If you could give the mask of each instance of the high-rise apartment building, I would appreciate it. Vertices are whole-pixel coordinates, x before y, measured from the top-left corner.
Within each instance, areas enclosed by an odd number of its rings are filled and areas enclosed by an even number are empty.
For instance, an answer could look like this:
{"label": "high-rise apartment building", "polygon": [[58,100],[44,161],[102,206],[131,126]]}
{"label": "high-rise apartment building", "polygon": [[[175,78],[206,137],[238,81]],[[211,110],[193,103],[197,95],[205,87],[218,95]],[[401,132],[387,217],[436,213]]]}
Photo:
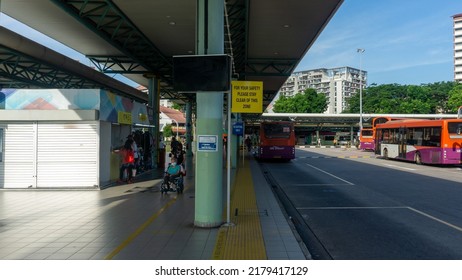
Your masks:
{"label": "high-rise apartment building", "polygon": [[[332,114],[339,114],[346,108],[346,100],[353,95],[359,92],[360,84],[364,90],[367,83],[367,72],[365,71],[349,67],[338,67],[340,68],[325,69],[325,68],[296,72],[294,72],[287,80],[281,88],[279,94],[286,96],[292,96],[309,88],[313,88],[319,93],[325,94],[328,99],[328,107],[325,113]],[[360,72],[362,77],[360,79]]]}
{"label": "high-rise apartment building", "polygon": [[458,14],[453,16],[454,22],[454,80],[457,82],[462,82],[462,14]]}

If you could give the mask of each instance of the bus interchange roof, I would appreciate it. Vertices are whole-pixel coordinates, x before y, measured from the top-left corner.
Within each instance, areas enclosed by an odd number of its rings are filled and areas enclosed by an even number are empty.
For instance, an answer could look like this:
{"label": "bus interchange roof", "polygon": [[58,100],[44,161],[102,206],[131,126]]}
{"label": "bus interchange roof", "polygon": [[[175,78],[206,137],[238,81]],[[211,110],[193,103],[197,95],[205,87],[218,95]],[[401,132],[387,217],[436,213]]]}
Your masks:
{"label": "bus interchange roof", "polygon": [[[157,76],[160,80],[161,98],[171,99],[181,104],[193,100],[194,96],[190,94],[174,92],[172,85],[172,56],[177,55],[190,55],[196,53],[196,14],[198,1],[180,0],[158,1],[143,0],[137,1],[113,0],[76,1],[62,0],[1,0],[0,11],[14,18],[87,56],[98,69],[94,70],[89,67],[79,69],[66,62],[66,67],[58,63],[63,60],[56,55],[54,61],[47,61],[36,55],[30,43],[20,48],[11,48],[11,44],[17,46],[28,40],[17,38],[12,42],[8,42],[6,37],[0,35],[0,83],[4,87],[53,87],[65,85],[69,88],[76,88],[105,87],[140,101],[146,100],[145,93],[137,92],[111,82],[92,77],[92,72],[103,72],[114,75],[121,74],[144,86],[148,86],[150,76]],[[225,52],[233,57],[234,77],[243,80],[264,81],[264,108],[268,105],[340,6],[344,0],[325,1],[321,0],[302,1],[296,0],[279,1],[257,0],[227,0],[225,4],[225,23],[224,44]],[[47,78],[37,79],[37,75],[28,74],[28,65],[35,65],[34,69]],[[45,48],[40,51],[45,54],[50,52]],[[51,80],[56,84],[45,84]],[[60,75],[54,75],[58,68]],[[63,79],[59,84],[55,79]],[[71,75],[73,82],[68,82]]]}
{"label": "bus interchange roof", "polygon": [[[332,114],[288,113],[265,113],[258,117],[251,119],[250,123],[258,123],[265,120],[267,121],[271,120],[276,121],[293,121],[298,126],[306,126],[325,127],[329,126],[338,127],[359,127],[359,122],[360,114]],[[370,127],[372,119],[376,117],[408,118],[411,119],[453,119],[457,118],[457,114],[362,114],[364,127]]]}

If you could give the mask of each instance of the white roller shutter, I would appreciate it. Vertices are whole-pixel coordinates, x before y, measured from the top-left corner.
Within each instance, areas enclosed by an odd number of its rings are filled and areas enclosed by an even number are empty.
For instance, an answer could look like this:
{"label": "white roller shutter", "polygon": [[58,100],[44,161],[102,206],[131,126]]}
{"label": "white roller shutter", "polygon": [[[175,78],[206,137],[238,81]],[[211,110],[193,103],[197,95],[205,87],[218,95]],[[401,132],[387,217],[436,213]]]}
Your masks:
{"label": "white roller shutter", "polygon": [[98,170],[98,160],[99,126],[98,122],[79,122],[77,123],[39,123],[37,130],[37,188],[71,188],[94,187],[99,185]]}
{"label": "white roller shutter", "polygon": [[3,160],[0,164],[0,187],[5,188],[34,188],[36,185],[35,171],[36,139],[36,124],[32,123],[17,123],[15,124],[0,124],[3,129],[4,137],[4,147]]}

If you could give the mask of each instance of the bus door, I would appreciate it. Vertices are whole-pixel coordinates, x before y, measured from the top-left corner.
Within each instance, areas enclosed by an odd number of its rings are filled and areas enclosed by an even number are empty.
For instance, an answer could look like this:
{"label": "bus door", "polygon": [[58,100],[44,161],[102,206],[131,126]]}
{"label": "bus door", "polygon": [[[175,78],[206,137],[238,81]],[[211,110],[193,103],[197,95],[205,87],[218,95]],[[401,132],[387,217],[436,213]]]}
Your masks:
{"label": "bus door", "polygon": [[383,131],[381,130],[376,130],[374,137],[375,147],[375,154],[381,155],[381,143],[383,140]]}
{"label": "bus door", "polygon": [[399,130],[399,144],[398,142],[399,148],[399,157],[402,158],[406,158],[406,154],[407,150],[406,145],[407,141],[407,137],[406,128],[402,127],[400,127]]}

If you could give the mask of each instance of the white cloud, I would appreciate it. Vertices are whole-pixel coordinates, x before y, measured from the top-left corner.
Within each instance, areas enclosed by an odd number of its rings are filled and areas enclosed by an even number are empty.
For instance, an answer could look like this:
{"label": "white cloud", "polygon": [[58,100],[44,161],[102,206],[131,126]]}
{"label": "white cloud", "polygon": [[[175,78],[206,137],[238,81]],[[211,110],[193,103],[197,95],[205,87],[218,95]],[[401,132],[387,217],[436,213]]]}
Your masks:
{"label": "white cloud", "polygon": [[[304,58],[298,66],[296,71],[318,68],[329,68],[343,66],[359,67],[359,56],[356,52],[356,48],[363,48],[367,50],[362,56],[362,68],[371,75],[381,78],[377,73],[391,72],[396,71],[396,79],[399,80],[407,78],[415,80],[415,76],[419,76],[419,69],[424,69],[439,68],[450,69],[453,63],[452,22],[451,16],[462,11],[462,2],[445,0],[440,1],[430,0],[390,0],[382,1],[348,0],[342,6]],[[459,6],[461,10],[452,12],[455,6]]]}

